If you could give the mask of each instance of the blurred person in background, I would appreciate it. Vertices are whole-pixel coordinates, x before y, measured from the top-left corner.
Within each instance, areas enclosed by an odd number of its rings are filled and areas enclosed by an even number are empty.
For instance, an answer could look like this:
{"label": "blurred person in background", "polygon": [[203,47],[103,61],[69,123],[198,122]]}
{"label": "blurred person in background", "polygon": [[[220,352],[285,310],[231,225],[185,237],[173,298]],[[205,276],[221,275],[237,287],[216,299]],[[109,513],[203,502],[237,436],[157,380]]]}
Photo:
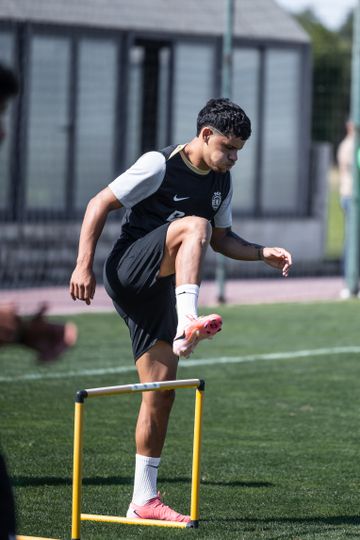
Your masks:
{"label": "blurred person in background", "polygon": [[[18,310],[15,304],[0,305],[0,347],[17,345],[22,346],[36,352],[38,362],[47,362],[55,360],[70,347],[74,345],[77,339],[77,327],[72,323],[68,322],[64,324],[50,322],[45,318],[46,306],[41,306],[38,312],[29,317],[23,317],[18,314]],[[15,509],[11,486],[4,459],[0,453],[0,540],[15,540]],[[19,87],[17,77],[8,67],[0,63],[0,146],[6,136],[4,116],[10,99],[17,95]]]}
{"label": "blurred person in background", "polygon": [[[342,264],[344,278],[345,276],[345,272],[348,262],[347,258],[349,250],[349,227],[350,209],[353,191],[353,171],[355,136],[355,127],[353,122],[349,120],[346,123],[346,136],[340,143],[337,152],[337,159],[339,174],[339,186],[340,200],[344,215],[344,236],[343,259]],[[345,285],[340,294],[342,299],[346,299],[350,297],[351,293],[345,282],[344,285]]]}

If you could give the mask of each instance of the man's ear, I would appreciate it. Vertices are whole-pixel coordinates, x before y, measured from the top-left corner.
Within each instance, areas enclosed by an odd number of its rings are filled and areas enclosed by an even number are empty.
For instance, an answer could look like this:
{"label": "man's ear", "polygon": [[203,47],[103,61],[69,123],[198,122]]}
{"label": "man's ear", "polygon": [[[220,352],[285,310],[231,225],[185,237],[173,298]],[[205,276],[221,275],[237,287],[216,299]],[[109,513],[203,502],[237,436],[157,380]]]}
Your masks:
{"label": "man's ear", "polygon": [[203,141],[207,144],[211,135],[213,134],[213,130],[209,127],[204,127],[201,131],[200,136]]}

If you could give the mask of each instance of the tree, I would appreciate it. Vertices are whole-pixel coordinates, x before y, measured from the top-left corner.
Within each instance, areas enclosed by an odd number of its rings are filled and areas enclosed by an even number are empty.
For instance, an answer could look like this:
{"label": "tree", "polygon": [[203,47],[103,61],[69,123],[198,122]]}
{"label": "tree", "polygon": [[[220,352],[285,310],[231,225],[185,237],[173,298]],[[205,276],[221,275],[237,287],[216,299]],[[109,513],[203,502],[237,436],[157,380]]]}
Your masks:
{"label": "tree", "polygon": [[312,40],[313,61],[312,114],[312,136],[314,141],[328,141],[332,143],[335,150],[344,133],[344,124],[349,115],[350,99],[351,75],[352,24],[353,14],[351,13],[338,31],[329,30],[321,23],[312,10],[308,9],[295,16]]}

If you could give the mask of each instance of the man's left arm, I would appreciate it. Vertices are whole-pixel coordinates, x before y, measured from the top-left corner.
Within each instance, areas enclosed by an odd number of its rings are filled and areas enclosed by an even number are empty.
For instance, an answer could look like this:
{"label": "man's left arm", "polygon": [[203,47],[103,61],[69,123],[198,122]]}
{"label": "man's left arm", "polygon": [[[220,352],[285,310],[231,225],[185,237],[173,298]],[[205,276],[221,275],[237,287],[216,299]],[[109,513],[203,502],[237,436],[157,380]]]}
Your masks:
{"label": "man's left arm", "polygon": [[231,228],[224,228],[214,227],[210,244],[214,251],[222,254],[227,257],[237,260],[252,261],[262,260],[271,267],[281,270],[283,276],[287,278],[292,262],[291,254],[283,248],[277,247],[268,247],[247,241],[233,232]]}

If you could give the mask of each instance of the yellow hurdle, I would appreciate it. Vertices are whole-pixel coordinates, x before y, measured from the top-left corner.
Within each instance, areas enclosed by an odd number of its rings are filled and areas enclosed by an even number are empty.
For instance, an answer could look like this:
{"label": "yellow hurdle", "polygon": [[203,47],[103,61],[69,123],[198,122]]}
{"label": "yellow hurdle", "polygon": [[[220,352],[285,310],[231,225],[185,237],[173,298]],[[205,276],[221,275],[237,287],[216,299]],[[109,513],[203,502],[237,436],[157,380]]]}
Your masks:
{"label": "yellow hurdle", "polygon": [[[200,463],[201,450],[202,428],[203,396],[206,383],[200,379],[189,379],[187,380],[179,380],[132,384],[88,389],[77,392],[75,404],[74,433],[73,480],[72,503],[72,521],[71,540],[80,540],[81,530],[81,521],[89,521],[115,523],[119,524],[149,526],[183,528],[197,528],[199,524]],[[86,398],[117,395],[118,394],[171,390],[180,388],[196,388],[193,448],[191,494],[190,515],[191,521],[187,523],[145,519],[134,519],[123,517],[93,514],[81,514],[82,463],[83,447],[84,405]]]}
{"label": "yellow hurdle", "polygon": [[27,536],[21,535],[17,535],[16,538],[16,540],[58,540],[56,539],[47,538],[41,537]]}

